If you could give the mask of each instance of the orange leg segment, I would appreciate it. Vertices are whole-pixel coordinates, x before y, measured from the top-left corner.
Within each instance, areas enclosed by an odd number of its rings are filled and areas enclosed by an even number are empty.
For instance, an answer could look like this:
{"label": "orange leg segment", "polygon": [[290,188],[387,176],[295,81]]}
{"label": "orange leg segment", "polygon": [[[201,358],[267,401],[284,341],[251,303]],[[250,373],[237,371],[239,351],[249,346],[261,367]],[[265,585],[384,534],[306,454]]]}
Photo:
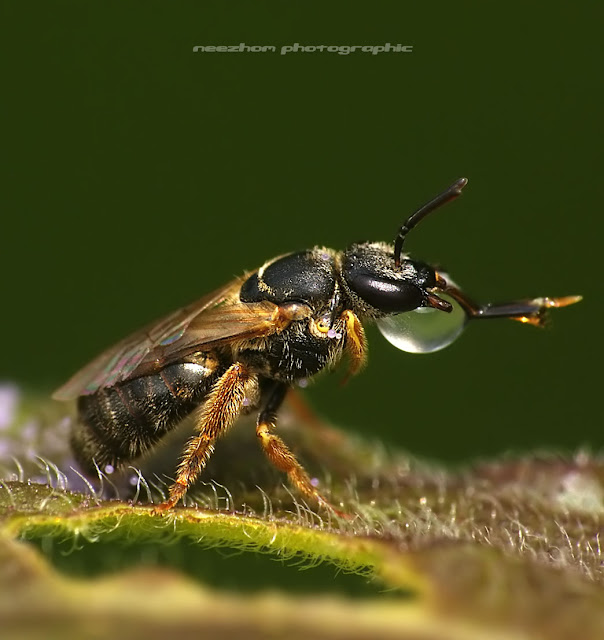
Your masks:
{"label": "orange leg segment", "polygon": [[268,399],[266,406],[259,416],[256,431],[261,445],[269,461],[279,470],[286,473],[292,485],[301,493],[315,501],[321,506],[330,510],[341,516],[346,516],[330,504],[313,485],[308,474],[281,438],[272,433],[276,425],[276,413],[286,395],[288,388],[284,383],[277,383]]}
{"label": "orange leg segment", "polygon": [[345,310],[341,317],[345,324],[346,336],[345,349],[348,354],[350,361],[349,370],[343,382],[345,383],[350,377],[358,373],[365,364],[367,356],[367,342],[364,329],[357,316],[351,310]]}
{"label": "orange leg segment", "polygon": [[218,437],[222,436],[234,422],[242,409],[245,396],[254,395],[257,391],[258,380],[256,376],[249,373],[241,363],[234,363],[215,384],[207,399],[197,421],[199,434],[189,440],[186,447],[183,458],[178,468],[175,483],[171,486],[168,499],[157,507],[160,512],[173,508],[184,495],[189,487],[202,471],[214,450],[214,443]]}

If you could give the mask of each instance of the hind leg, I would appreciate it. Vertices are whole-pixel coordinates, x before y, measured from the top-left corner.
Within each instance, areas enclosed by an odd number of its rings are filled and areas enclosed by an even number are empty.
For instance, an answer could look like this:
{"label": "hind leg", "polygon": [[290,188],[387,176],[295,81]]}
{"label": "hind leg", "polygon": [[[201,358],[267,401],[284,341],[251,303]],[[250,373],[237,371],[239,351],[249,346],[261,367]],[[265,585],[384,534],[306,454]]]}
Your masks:
{"label": "hind leg", "polygon": [[183,496],[204,468],[214,449],[215,441],[226,432],[240,414],[245,398],[256,395],[258,384],[257,377],[249,372],[245,366],[235,362],[215,383],[201,412],[197,424],[198,435],[191,438],[186,446],[183,458],[178,468],[175,481],[170,490],[168,499],[157,507],[160,512],[173,508]]}

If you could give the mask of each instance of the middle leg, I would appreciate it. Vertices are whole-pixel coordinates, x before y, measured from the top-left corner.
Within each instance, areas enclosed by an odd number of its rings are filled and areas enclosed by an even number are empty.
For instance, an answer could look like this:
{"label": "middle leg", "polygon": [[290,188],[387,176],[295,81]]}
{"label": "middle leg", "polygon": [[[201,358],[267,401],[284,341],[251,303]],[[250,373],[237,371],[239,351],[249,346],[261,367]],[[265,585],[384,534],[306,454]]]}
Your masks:
{"label": "middle leg", "polygon": [[344,515],[328,502],[313,485],[310,478],[305,470],[281,438],[272,433],[276,425],[276,414],[290,388],[283,382],[276,382],[270,391],[264,408],[259,415],[257,423],[256,433],[263,449],[270,462],[279,470],[286,473],[293,486],[306,496],[314,500],[320,505],[340,515]]}

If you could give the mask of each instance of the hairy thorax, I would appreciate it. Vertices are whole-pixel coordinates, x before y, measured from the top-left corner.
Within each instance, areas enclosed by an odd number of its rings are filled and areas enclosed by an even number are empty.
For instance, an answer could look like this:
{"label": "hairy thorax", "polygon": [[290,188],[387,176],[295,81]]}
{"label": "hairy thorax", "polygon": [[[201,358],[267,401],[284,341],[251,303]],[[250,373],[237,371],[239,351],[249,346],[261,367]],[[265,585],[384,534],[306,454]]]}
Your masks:
{"label": "hairy thorax", "polygon": [[331,329],[322,319],[309,318],[293,323],[283,331],[266,338],[247,341],[238,348],[237,360],[247,365],[260,375],[273,379],[287,382],[310,377],[325,369],[333,366],[341,359],[346,336],[343,325],[338,320]]}

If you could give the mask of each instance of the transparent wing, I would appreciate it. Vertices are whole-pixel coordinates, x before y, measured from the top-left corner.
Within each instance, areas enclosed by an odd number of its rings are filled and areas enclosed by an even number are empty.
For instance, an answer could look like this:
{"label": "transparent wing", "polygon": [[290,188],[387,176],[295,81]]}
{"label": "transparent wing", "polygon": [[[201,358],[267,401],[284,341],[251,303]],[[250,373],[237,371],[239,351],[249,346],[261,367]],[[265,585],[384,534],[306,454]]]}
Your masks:
{"label": "transparent wing", "polygon": [[237,340],[268,335],[279,329],[279,307],[271,302],[241,303],[238,295],[242,280],[238,279],[211,294],[126,338],[100,355],[77,373],[53,394],[53,399],[68,400],[83,395],[89,395],[104,387],[109,387],[130,378],[151,373],[195,351],[206,350],[214,346]]}

